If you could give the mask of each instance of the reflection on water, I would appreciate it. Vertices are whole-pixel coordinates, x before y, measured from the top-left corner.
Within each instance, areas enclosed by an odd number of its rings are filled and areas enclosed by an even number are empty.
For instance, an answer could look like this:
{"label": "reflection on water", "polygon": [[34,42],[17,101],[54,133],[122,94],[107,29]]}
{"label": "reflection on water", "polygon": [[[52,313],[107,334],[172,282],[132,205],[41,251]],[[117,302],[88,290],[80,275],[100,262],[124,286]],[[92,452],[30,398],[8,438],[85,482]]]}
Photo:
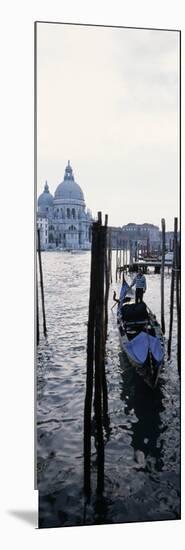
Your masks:
{"label": "reflection on water", "polygon": [[[116,323],[116,307],[111,313],[112,297],[112,290],[110,294],[109,311],[109,324],[106,366],[109,403],[108,423],[104,426],[105,448],[105,491],[102,499],[96,497],[96,435],[92,418],[92,496],[89,502],[85,501],[83,491],[83,417],[86,375],[86,349],[90,254],[85,252],[83,255],[51,252],[42,254],[48,336],[46,340],[42,337],[38,348],[37,371],[38,388],[37,393],[37,417],[39,516],[40,527],[44,527],[153,520],[158,519],[175,519],[180,517],[180,448],[179,385],[176,361],[176,315],[174,321],[174,329],[171,360],[164,368],[160,378],[159,385],[154,391],[150,390],[129,366],[126,358],[121,354]],[[160,277],[151,273],[147,277],[147,301],[160,320]],[[166,334],[168,334],[168,321],[170,289],[170,276],[165,277]],[[119,282],[111,288],[119,290]]]}
{"label": "reflection on water", "polygon": [[162,400],[163,395],[161,383],[155,390],[151,390],[131,369],[126,369],[122,376],[121,392],[120,396],[126,404],[124,411],[128,417],[133,410],[138,422],[132,422],[132,439],[131,444],[134,450],[134,456],[139,465],[142,465],[146,471],[152,471],[152,463],[155,470],[159,471],[162,470],[163,465],[162,454],[162,445],[157,443],[162,429],[160,413],[165,410]]}

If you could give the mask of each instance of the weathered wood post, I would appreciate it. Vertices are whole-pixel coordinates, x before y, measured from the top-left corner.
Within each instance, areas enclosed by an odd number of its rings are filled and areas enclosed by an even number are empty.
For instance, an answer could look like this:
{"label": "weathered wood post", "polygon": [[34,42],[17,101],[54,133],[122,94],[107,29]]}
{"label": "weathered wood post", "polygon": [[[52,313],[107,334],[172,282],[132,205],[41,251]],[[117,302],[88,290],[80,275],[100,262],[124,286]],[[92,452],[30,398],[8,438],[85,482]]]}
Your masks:
{"label": "weathered wood post", "polygon": [[[102,348],[102,363],[101,367],[102,375],[102,381],[103,403],[103,416],[105,420],[108,410],[108,396],[106,379],[105,368],[105,351],[107,335],[108,323],[108,303],[109,293],[110,279],[110,275],[109,271],[110,267],[108,263],[108,214],[105,217],[105,226],[101,228],[101,234],[102,244],[101,242],[102,249],[102,253],[104,256],[104,276],[101,282],[102,304],[102,343],[103,341]],[[104,283],[105,285],[105,293],[104,290]]]}
{"label": "weathered wood post", "polygon": [[86,384],[86,391],[84,413],[84,487],[85,493],[88,497],[91,491],[90,478],[91,445],[91,416],[92,404],[93,382],[93,367],[94,345],[95,316],[96,302],[96,274],[97,240],[97,225],[95,222],[92,226],[92,235],[91,258],[91,273],[90,286],[89,309],[88,327],[87,340],[87,361]]}
{"label": "weathered wood post", "polygon": [[175,280],[176,272],[176,267],[177,255],[176,251],[177,243],[177,218],[174,218],[174,241],[175,245],[173,253],[173,259],[171,277],[171,283],[170,304],[170,316],[169,329],[168,350],[168,360],[170,359],[171,355],[171,345],[172,335],[173,319],[174,299]]}
{"label": "weathered wood post", "polygon": [[[93,383],[94,380],[94,405],[96,429],[97,465],[97,492],[101,494],[104,487],[104,450],[103,427],[103,419],[106,423],[108,407],[107,388],[105,370],[105,352],[106,334],[105,319],[106,303],[108,300],[108,292],[110,281],[107,244],[108,242],[107,233],[108,229],[107,225],[108,221],[108,217],[105,218],[105,226],[102,226],[102,217],[99,211],[97,222],[93,224],[92,237],[91,262],[91,277],[89,307],[88,337],[87,356],[87,382],[84,412],[84,490],[86,495],[89,496],[91,491],[90,476],[91,446],[91,415],[92,405]],[[95,363],[95,368],[92,367]]]}
{"label": "weathered wood post", "polygon": [[102,369],[103,357],[104,333],[103,335],[104,315],[104,248],[102,228],[99,224],[98,230],[97,253],[97,259],[98,257],[97,266],[96,291],[96,313],[95,320],[96,318],[95,331],[95,399],[94,403],[97,434],[97,492],[102,493],[104,486],[104,446],[103,435],[102,412]]}
{"label": "weathered wood post", "polygon": [[128,240],[126,240],[126,274],[127,272],[128,258]]}
{"label": "weathered wood post", "polygon": [[43,279],[42,266],[41,255],[40,236],[40,229],[37,229],[38,241],[38,254],[39,264],[40,278],[41,296],[42,307],[43,319],[43,330],[45,338],[47,336],[46,321],[45,310],[44,291]]}
{"label": "weathered wood post", "polygon": [[135,262],[137,262],[137,241],[135,241]]}
{"label": "weathered wood post", "polygon": [[105,272],[105,340],[107,336],[108,316],[108,306],[109,286],[109,282],[110,284],[109,275],[108,255],[108,232],[107,228],[108,222],[108,215],[105,215],[105,227],[106,229],[104,239],[105,239],[104,246],[104,258],[105,266],[104,264]]}
{"label": "weathered wood post", "polygon": [[124,269],[124,241],[122,241],[122,265]]}
{"label": "weathered wood post", "polygon": [[100,211],[98,211],[98,222],[101,226],[102,222],[102,212]]}
{"label": "weathered wood post", "polygon": [[116,251],[116,281],[117,283],[118,268],[118,240],[117,238]]}
{"label": "weathered wood post", "polygon": [[109,281],[112,285],[112,235],[111,230],[109,227],[108,234],[108,257],[109,273]]}
{"label": "weathered wood post", "polygon": [[165,220],[163,217],[161,221],[162,231],[162,250],[161,269],[161,325],[163,333],[164,335],[165,333],[165,328],[164,309],[164,275],[165,257]]}
{"label": "weathered wood post", "polygon": [[131,267],[133,263],[133,257],[132,244],[132,240],[130,240],[129,243],[129,250],[130,254],[129,263],[129,272],[131,269]]}
{"label": "weathered wood post", "polygon": [[176,255],[176,298],[177,318],[177,362],[179,377],[181,374],[181,317],[180,298],[180,281],[181,273],[180,268],[181,270],[180,253],[180,241],[179,243],[177,238]]}
{"label": "weathered wood post", "polygon": [[122,247],[122,263],[124,269],[125,258],[124,257],[124,242],[123,240]]}
{"label": "weathered wood post", "polygon": [[119,249],[119,280],[121,280],[121,257],[122,253],[121,246],[121,242],[120,240]]}

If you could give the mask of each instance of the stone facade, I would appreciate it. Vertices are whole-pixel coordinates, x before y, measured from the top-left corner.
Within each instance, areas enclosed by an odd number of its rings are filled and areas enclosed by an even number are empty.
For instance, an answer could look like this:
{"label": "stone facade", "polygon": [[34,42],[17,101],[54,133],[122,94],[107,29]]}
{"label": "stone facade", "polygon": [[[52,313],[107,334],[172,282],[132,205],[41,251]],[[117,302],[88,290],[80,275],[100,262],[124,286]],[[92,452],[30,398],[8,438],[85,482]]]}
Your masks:
{"label": "stone facade", "polygon": [[112,249],[119,248],[123,248],[125,241],[135,243],[137,242],[145,246],[154,247],[160,245],[160,234],[159,229],[156,225],[146,223],[142,224],[129,223],[129,224],[123,226],[118,228],[114,227],[111,228],[112,242]]}
{"label": "stone facade", "polygon": [[140,224],[130,223],[124,226],[123,225],[122,230],[127,233],[129,239],[134,239],[143,241],[147,241],[148,238],[149,240],[151,245],[158,244],[160,243],[160,236],[159,227],[154,225],[155,224],[146,223]]}
{"label": "stone facade", "polygon": [[48,246],[48,219],[45,213],[41,214],[37,213],[37,228],[40,229],[40,242],[41,248],[42,250],[47,248]]}
{"label": "stone facade", "polygon": [[48,241],[45,245],[45,248],[59,248],[65,250],[91,249],[91,235],[92,217],[90,211],[86,209],[84,197],[82,190],[79,185],[75,182],[72,169],[69,161],[65,170],[64,179],[57,187],[54,196],[51,195],[47,182],[45,184],[44,190],[38,199],[38,220],[44,215],[48,221]]}

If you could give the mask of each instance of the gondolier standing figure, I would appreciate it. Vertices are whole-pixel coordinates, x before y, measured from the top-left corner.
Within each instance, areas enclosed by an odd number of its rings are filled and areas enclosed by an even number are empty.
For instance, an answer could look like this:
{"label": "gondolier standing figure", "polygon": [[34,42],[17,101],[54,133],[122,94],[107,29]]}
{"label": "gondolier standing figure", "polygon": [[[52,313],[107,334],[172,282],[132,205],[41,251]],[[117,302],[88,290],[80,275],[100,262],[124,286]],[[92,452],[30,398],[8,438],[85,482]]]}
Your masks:
{"label": "gondolier standing figure", "polygon": [[135,298],[136,304],[143,301],[143,294],[146,290],[146,279],[144,275],[142,273],[140,268],[136,276],[133,280],[130,286],[130,288],[135,285],[136,285],[136,294]]}

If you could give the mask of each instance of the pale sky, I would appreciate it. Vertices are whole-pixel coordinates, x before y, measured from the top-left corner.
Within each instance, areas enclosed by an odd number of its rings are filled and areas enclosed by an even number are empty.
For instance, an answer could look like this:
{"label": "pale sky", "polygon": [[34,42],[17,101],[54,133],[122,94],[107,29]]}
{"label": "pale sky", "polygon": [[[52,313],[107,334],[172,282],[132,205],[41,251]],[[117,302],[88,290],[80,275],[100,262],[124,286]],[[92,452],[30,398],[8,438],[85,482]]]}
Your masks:
{"label": "pale sky", "polygon": [[38,118],[37,141],[37,178],[38,196],[42,191],[46,179],[52,195],[59,183],[63,181],[65,167],[70,159],[76,181],[81,187],[84,193],[86,205],[94,215],[100,210],[108,215],[110,225],[121,226],[130,222],[140,223],[149,222],[160,226],[162,216],[166,219],[166,230],[173,229],[174,216],[178,216],[179,210],[179,32],[66,25],[39,23],[37,27],[37,114]]}

